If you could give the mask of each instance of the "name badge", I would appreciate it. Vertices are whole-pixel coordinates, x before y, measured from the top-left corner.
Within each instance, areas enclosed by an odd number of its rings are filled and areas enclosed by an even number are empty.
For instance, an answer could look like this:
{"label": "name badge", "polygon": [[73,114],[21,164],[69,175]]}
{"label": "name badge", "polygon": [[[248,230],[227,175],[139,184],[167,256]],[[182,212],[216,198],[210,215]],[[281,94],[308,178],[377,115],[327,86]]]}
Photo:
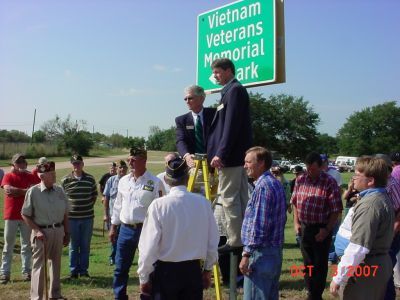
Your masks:
{"label": "name badge", "polygon": [[150,191],[150,192],[154,191],[154,186],[148,185],[144,185],[143,190]]}
{"label": "name badge", "polygon": [[223,103],[221,104],[217,107],[217,111],[219,111],[224,108],[224,104]]}
{"label": "name badge", "polygon": [[188,130],[194,130],[194,126],[192,125],[187,125],[186,128]]}

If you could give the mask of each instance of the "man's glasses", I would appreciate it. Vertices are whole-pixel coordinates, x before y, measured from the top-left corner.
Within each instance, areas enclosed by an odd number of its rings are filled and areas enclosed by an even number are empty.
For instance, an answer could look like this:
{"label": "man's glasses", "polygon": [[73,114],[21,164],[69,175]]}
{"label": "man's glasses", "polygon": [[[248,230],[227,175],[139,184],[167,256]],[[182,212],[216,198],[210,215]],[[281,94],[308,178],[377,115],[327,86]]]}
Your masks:
{"label": "man's glasses", "polygon": [[185,96],[184,101],[190,101],[194,99],[194,97],[186,97]]}

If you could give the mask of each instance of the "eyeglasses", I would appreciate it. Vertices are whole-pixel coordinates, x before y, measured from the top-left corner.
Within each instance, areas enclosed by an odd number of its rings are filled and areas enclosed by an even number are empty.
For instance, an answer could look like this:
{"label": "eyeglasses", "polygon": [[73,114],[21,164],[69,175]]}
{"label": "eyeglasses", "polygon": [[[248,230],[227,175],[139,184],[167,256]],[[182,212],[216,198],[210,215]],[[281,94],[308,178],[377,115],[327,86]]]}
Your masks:
{"label": "eyeglasses", "polygon": [[185,96],[184,101],[190,101],[194,99],[194,97],[190,96],[192,97],[186,97]]}
{"label": "eyeglasses", "polygon": [[26,163],[26,160],[24,159],[19,159],[14,163],[19,164]]}
{"label": "eyeglasses", "polygon": [[352,178],[353,180],[358,179],[361,177],[368,178],[366,179],[370,178],[368,177],[363,174],[356,174],[352,176]]}

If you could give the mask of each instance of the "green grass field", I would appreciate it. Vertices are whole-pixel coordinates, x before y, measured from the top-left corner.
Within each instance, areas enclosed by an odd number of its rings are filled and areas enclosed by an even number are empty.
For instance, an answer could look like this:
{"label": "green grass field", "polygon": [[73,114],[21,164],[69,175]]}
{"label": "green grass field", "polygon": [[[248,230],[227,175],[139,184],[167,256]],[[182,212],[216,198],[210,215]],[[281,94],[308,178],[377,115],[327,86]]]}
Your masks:
{"label": "green grass field", "polygon": [[[99,197],[95,207],[96,214],[93,235],[91,245],[90,264],[89,271],[91,279],[83,279],[69,280],[68,255],[68,248],[64,248],[62,263],[62,294],[69,299],[113,299],[113,295],[111,287],[112,281],[113,267],[109,266],[108,261],[110,246],[107,237],[107,231],[103,237],[102,226],[103,209],[101,203],[101,198]],[[304,280],[300,277],[292,277],[290,270],[291,266],[298,266],[302,265],[302,260],[300,251],[295,244],[295,237],[293,229],[293,216],[288,214],[288,219],[285,231],[284,258],[280,280],[280,295],[281,299],[302,299],[306,297],[306,293],[304,289]],[[11,282],[6,285],[0,285],[0,299],[28,299],[30,284],[22,281],[20,272],[21,268],[20,264],[19,247],[18,241],[14,253],[11,278]],[[137,263],[136,265],[137,256],[136,254],[135,263],[131,269],[128,290],[131,299],[138,299],[138,278],[136,273]],[[97,182],[107,170],[108,166],[97,166],[95,167],[86,167],[85,170],[96,178]],[[149,163],[148,168],[153,174],[157,174],[163,170],[163,163]],[[149,160],[162,161],[164,156],[164,152],[149,152]],[[214,289],[210,289],[205,294],[205,299],[215,299],[215,293]],[[65,169],[57,171],[58,181],[71,170]],[[4,222],[0,221],[0,246],[3,247],[3,232]],[[343,182],[347,183],[352,173],[345,173],[343,176]],[[326,288],[324,295],[324,299],[333,299]],[[4,192],[0,191],[0,206],[3,207]],[[229,290],[224,289],[224,299],[228,299]],[[287,179],[293,178],[292,174],[286,174]],[[3,214],[2,209],[0,213],[1,221]],[[238,299],[242,299],[239,295]]]}

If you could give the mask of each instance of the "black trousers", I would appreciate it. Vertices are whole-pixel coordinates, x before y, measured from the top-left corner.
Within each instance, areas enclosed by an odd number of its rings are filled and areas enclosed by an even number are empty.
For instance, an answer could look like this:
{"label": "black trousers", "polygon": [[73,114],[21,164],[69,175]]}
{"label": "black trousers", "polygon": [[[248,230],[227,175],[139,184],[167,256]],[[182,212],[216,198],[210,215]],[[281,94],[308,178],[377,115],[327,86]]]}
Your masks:
{"label": "black trousers", "polygon": [[153,288],[153,294],[155,299],[166,300],[199,300],[203,299],[203,293],[202,272],[199,260],[190,260],[192,261],[174,262],[164,262],[158,261],[155,266]]}
{"label": "black trousers", "polygon": [[310,274],[310,268],[306,268],[307,272],[305,272],[305,281],[308,292],[308,300],[321,300],[323,292],[325,288],[328,269],[328,259],[332,236],[331,232],[322,242],[316,242],[315,237],[319,232],[320,228],[325,226],[324,224],[308,225],[302,223],[301,228],[301,250],[305,267],[311,266],[312,270]]}

